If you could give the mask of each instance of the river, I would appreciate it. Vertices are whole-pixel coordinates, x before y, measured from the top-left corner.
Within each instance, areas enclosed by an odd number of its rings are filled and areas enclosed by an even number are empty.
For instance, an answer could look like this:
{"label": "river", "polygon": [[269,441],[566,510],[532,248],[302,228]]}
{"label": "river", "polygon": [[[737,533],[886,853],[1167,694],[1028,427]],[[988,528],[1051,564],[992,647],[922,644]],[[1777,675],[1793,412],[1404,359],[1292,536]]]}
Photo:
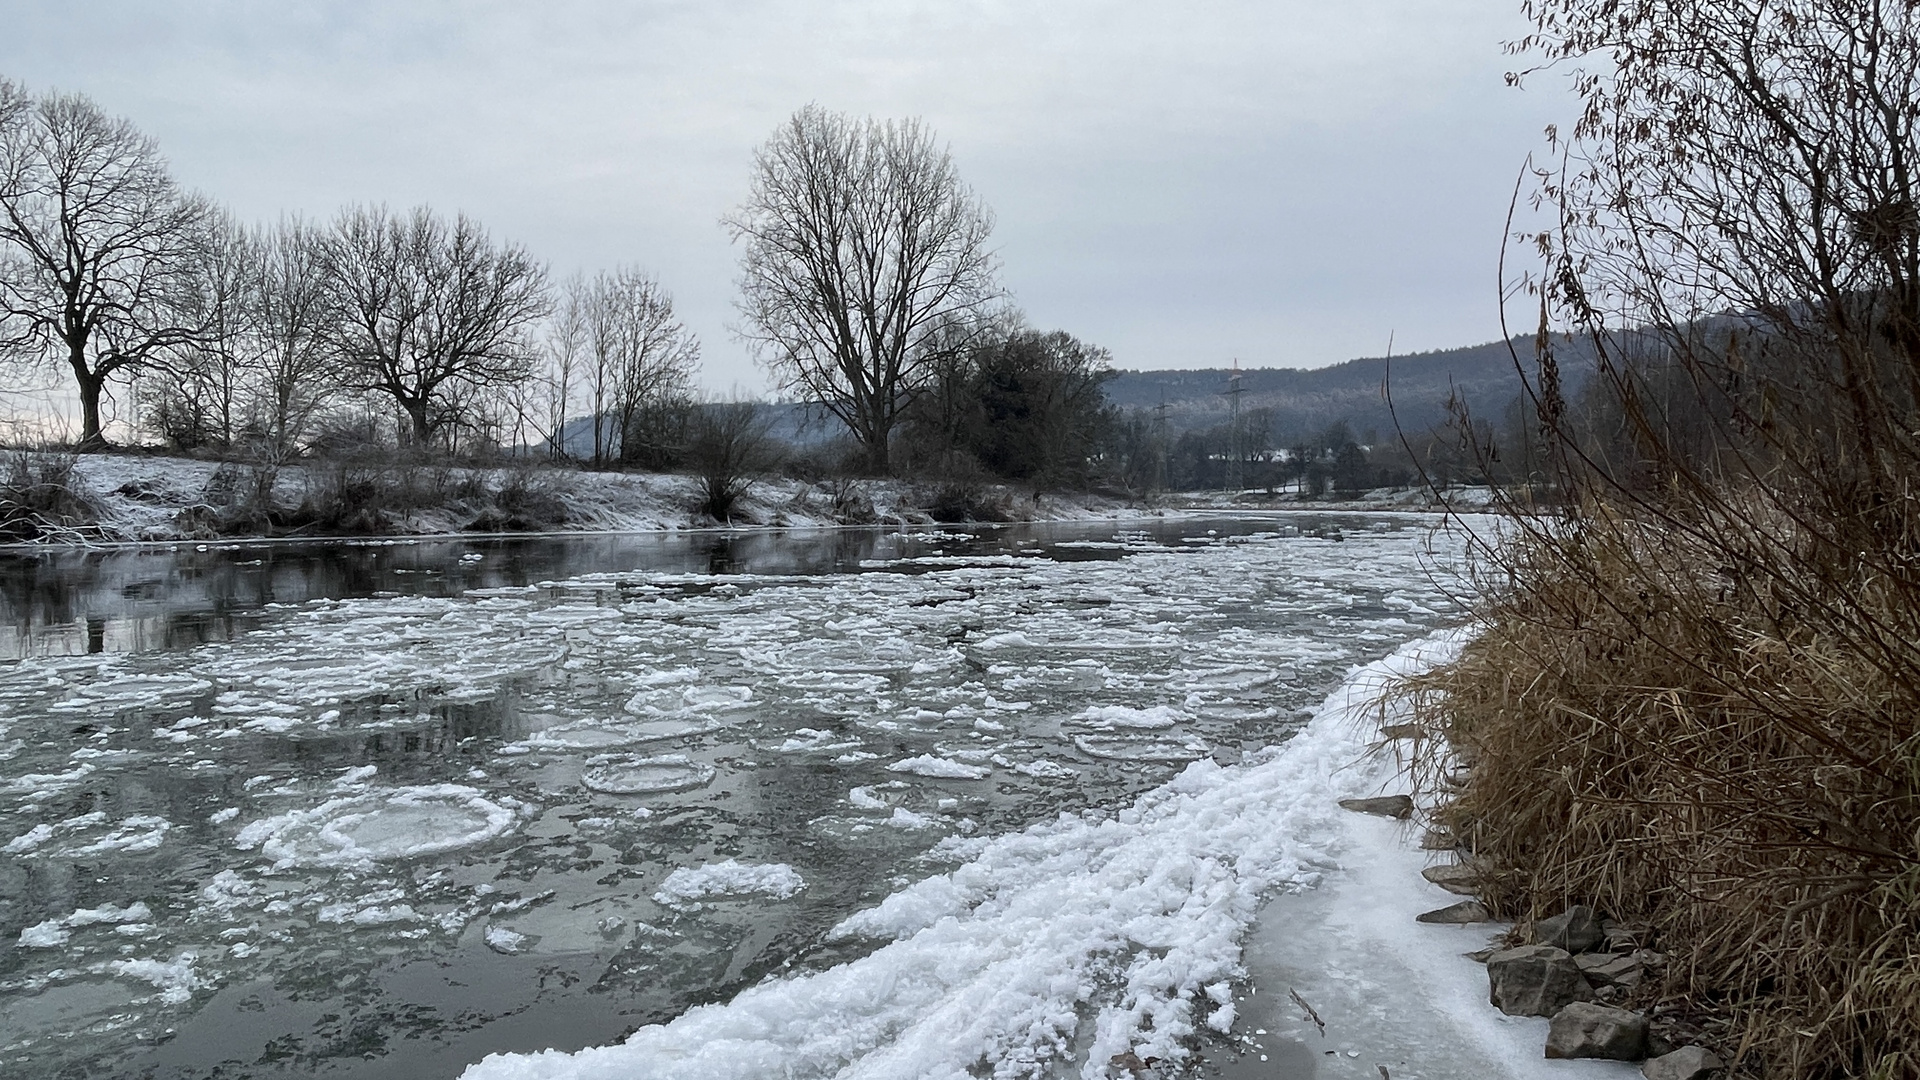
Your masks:
{"label": "river", "polygon": [[[1119,822],[1196,761],[1232,768],[1286,738],[1347,670],[1457,617],[1443,584],[1461,545],[1420,515],[1281,514],[1075,525],[205,546],[0,554],[0,946],[0,1068],[9,1076],[452,1078],[487,1054],[599,1046],[770,983],[845,970],[889,940],[860,926],[968,873],[998,839],[1058,821]],[[1086,1024],[978,1033],[985,1075],[1053,1075],[1085,1057]],[[1061,1000],[1089,1016],[1129,993],[1096,977],[1152,943],[1101,940]]]}

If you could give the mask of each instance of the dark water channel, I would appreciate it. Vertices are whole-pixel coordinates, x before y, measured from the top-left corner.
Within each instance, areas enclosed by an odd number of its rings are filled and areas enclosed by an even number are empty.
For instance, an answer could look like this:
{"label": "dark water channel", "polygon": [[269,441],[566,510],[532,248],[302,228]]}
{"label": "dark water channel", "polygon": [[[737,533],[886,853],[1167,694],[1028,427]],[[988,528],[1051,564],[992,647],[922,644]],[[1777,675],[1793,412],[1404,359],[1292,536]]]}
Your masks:
{"label": "dark water channel", "polygon": [[826,941],[828,928],[904,884],[963,862],[969,839],[1018,829],[1066,809],[1119,805],[1204,755],[1225,762],[1283,736],[1346,669],[1434,626],[1447,602],[1428,578],[1429,524],[1414,516],[1283,516],[988,528],[455,539],[356,544],[230,545],[0,553],[0,1076],[451,1077],[488,1052],[602,1044],[783,971],[832,965],[872,946]]}

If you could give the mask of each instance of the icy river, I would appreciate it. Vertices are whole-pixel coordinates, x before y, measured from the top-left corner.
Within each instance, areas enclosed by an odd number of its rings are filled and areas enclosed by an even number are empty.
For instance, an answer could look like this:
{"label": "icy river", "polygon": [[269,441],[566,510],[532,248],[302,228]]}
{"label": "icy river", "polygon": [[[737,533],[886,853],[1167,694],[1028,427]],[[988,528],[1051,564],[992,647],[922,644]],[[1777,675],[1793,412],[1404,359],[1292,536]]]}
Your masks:
{"label": "icy river", "polygon": [[1259,891],[1313,884],[1320,796],[1288,802],[1340,763],[1290,764],[1275,752],[1347,672],[1456,617],[1446,591],[1460,541],[1420,515],[1282,515],[937,531],[535,538],[0,554],[0,1074],[10,1077],[489,1077],[1123,1076],[1145,1057],[1193,1061],[1227,1045],[1238,940]]}

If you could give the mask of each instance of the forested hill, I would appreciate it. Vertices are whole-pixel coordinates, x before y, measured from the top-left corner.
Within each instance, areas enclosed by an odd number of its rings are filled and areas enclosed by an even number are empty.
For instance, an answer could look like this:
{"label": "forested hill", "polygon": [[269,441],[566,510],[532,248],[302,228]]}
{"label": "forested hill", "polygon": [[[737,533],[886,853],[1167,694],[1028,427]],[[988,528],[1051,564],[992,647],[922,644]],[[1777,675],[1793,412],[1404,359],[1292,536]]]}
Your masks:
{"label": "forested hill", "polygon": [[[1343,419],[1364,442],[1394,431],[1394,411],[1402,428],[1410,432],[1430,430],[1446,420],[1445,401],[1457,389],[1478,416],[1497,422],[1521,388],[1508,343],[1499,341],[1468,347],[1385,358],[1362,358],[1319,369],[1263,368],[1241,370],[1241,410],[1270,410],[1272,435],[1281,445],[1319,432]],[[1231,406],[1227,391],[1230,369],[1123,371],[1104,386],[1110,401],[1124,409],[1153,409],[1165,402],[1168,422],[1176,430],[1207,428],[1227,419]],[[1584,350],[1562,344],[1570,383],[1578,385],[1585,369]],[[1532,340],[1517,339],[1513,346],[1531,367]],[[1391,372],[1392,413],[1381,390]]]}

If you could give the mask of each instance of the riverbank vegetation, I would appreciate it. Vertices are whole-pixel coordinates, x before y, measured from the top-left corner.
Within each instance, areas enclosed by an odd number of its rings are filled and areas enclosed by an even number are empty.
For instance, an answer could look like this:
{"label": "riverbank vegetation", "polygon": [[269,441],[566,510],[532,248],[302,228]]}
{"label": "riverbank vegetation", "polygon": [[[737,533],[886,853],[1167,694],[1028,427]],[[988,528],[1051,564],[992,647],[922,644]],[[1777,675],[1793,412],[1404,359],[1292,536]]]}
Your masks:
{"label": "riverbank vegetation", "polygon": [[[1543,264],[1524,284],[1538,302],[1539,339],[1524,365],[1539,454],[1536,493],[1560,507],[1553,515],[1522,514],[1482,551],[1481,634],[1459,661],[1418,685],[1428,721],[1444,738],[1426,763],[1435,781],[1459,783],[1435,820],[1471,851],[1490,907],[1527,921],[1581,902],[1649,935],[1667,959],[1627,999],[1677,1041],[1706,1041],[1743,1076],[1920,1078],[1920,559],[1920,183],[1914,173],[1920,105],[1920,15],[1909,5],[1868,0],[1716,4],[1544,0],[1524,49],[1549,71],[1573,69],[1587,109],[1535,180],[1546,225],[1525,238]],[[1597,354],[1593,409],[1570,408],[1556,354],[1575,339]]]}

